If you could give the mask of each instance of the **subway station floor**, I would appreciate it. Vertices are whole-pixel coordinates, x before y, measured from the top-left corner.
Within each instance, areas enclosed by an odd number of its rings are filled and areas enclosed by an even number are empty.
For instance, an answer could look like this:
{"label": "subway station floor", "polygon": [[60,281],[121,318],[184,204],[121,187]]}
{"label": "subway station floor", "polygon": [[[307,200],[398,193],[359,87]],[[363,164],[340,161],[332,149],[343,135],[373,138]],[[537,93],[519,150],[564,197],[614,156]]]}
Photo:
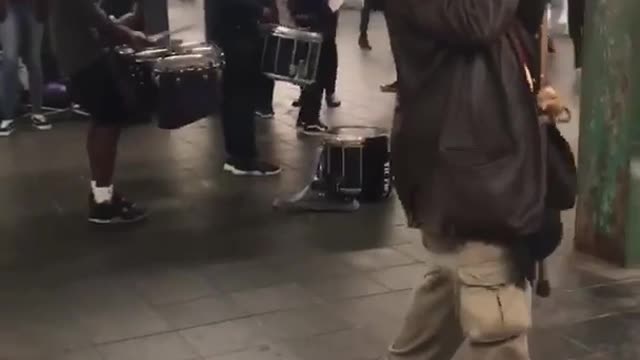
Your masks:
{"label": "subway station floor", "polygon": [[[279,84],[276,99],[276,120],[260,122],[259,143],[264,156],[284,165],[282,176],[268,179],[236,178],[223,173],[219,121],[202,121],[180,131],[164,132],[147,126],[129,130],[122,140],[117,185],[127,194],[152,208],[150,221],[131,228],[101,229],[86,225],[87,167],[84,152],[85,123],[61,118],[52,132],[36,133],[23,126],[11,137],[0,142],[0,360],[382,360],[386,347],[400,325],[413,285],[429,264],[416,233],[407,229],[397,199],[366,206],[356,213],[287,215],[271,209],[273,198],[297,191],[310,181],[318,140],[297,137],[294,127],[296,110],[289,106],[298,93],[294,87]],[[640,272],[620,270],[572,253],[572,213],[566,214],[567,239],[550,264],[554,292],[550,300],[535,299],[534,327],[530,339],[533,360],[636,360],[640,356]],[[357,12],[344,11],[341,22],[339,91],[344,107],[323,114],[330,125],[361,124],[389,127],[393,96],[378,92],[378,86],[395,79],[383,18],[375,14],[371,34],[374,51],[363,54],[357,47]],[[567,39],[558,39],[559,52],[552,59],[552,79],[563,94],[576,106],[570,44]],[[174,21],[187,23],[199,14],[189,7],[174,5]],[[577,140],[577,120],[562,128],[574,145]]]}

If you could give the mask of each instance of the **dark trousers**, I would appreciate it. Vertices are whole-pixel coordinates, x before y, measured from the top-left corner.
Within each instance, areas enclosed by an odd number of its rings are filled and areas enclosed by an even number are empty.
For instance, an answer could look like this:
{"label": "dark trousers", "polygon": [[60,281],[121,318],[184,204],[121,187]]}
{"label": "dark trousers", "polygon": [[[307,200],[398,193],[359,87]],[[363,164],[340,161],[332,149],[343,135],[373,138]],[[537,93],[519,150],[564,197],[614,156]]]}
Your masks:
{"label": "dark trousers", "polygon": [[254,114],[256,107],[257,94],[256,89],[261,75],[259,65],[260,54],[258,46],[253,46],[252,41],[238,37],[232,37],[227,46],[223,46],[226,58],[226,65],[224,70],[222,114],[222,122],[227,154],[230,158],[242,160],[251,160],[258,156],[255,136],[256,132]]}
{"label": "dark trousers", "polygon": [[275,81],[272,79],[262,74],[259,75],[257,84],[256,88],[257,96],[256,110],[265,113],[269,113],[273,112],[273,99],[275,87]]}
{"label": "dark trousers", "polygon": [[575,66],[577,68],[581,68],[583,59],[583,44],[585,12],[585,0],[568,0],[568,10],[569,32],[574,44]]}
{"label": "dark trousers", "polygon": [[338,14],[336,13],[332,20],[329,32],[331,36],[327,36],[323,42],[321,50],[316,81],[314,84],[305,87],[302,91],[300,99],[301,108],[298,119],[298,123],[312,124],[319,122],[323,93],[328,96],[334,94],[336,90],[337,73],[338,65],[338,54],[335,34],[337,29],[338,19]]}
{"label": "dark trousers", "polygon": [[360,18],[360,34],[362,35],[366,35],[368,31],[370,20],[371,12],[372,10],[371,5],[371,1],[369,0],[364,0],[363,8],[361,9]]}

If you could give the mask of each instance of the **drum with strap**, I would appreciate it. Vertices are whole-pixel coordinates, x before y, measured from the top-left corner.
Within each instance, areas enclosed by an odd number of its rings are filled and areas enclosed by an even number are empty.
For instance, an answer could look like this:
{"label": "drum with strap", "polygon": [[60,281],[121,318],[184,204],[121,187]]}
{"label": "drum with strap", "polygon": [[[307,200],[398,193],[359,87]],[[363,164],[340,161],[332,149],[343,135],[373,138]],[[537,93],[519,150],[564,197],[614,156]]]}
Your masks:
{"label": "drum with strap", "polygon": [[323,38],[321,34],[282,26],[271,26],[263,26],[264,45],[262,54],[261,71],[267,76],[275,80],[286,81],[301,86],[313,84],[316,80]]}
{"label": "drum with strap", "polygon": [[177,129],[209,116],[217,111],[220,103],[220,88],[224,58],[222,51],[215,45],[193,47],[181,54],[167,57],[157,60],[154,65],[153,75],[154,83],[157,88],[157,99],[156,114],[159,128],[166,129]]}
{"label": "drum with strap", "polygon": [[386,130],[375,127],[353,126],[345,126],[331,129],[325,140],[321,159],[318,170],[318,177],[325,185],[330,194],[355,198],[365,201],[374,201],[387,198],[391,194],[392,188],[390,165],[389,135]]}

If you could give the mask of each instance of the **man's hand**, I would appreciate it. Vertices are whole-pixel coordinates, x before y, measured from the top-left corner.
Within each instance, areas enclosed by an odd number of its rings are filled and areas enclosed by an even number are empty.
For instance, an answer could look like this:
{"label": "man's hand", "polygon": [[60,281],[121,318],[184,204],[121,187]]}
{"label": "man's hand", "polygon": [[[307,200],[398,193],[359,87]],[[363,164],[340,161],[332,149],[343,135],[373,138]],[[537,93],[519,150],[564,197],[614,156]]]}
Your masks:
{"label": "man's hand", "polygon": [[129,40],[128,41],[129,45],[135,50],[138,51],[155,45],[144,33],[137,31],[132,30],[127,28]]}

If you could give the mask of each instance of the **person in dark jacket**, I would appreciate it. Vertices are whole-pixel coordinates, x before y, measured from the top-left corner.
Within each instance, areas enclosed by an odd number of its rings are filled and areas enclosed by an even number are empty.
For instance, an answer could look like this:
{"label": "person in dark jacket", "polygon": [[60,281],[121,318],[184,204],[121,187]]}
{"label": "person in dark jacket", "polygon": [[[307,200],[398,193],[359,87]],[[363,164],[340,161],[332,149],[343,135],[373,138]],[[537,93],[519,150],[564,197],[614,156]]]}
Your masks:
{"label": "person in dark jacket", "polygon": [[41,55],[47,6],[47,0],[0,0],[0,41],[3,50],[2,73],[0,104],[0,136],[10,136],[15,129],[15,118],[17,114],[17,107],[21,93],[19,81],[19,59],[21,55],[27,68],[29,76],[29,92],[32,109],[31,122],[34,128],[40,130],[50,130],[53,126],[43,114],[42,109],[44,84]]}
{"label": "person in dark jacket", "polygon": [[87,150],[91,172],[91,190],[89,198],[89,222],[97,224],[110,224],[135,222],[145,219],[147,211],[126,200],[114,190],[113,182],[118,143],[122,129],[135,120],[119,79],[115,75],[110,58],[109,46],[127,44],[137,50],[152,45],[144,34],[135,31],[109,18],[94,0],[49,0],[50,8],[49,19],[52,45],[60,70],[69,80],[69,88],[74,102],[78,104],[92,116],[87,138]]}
{"label": "person in dark jacket", "polygon": [[518,54],[534,47],[535,40],[518,16],[520,0],[467,1],[463,0],[440,0],[418,1],[386,0],[385,8],[393,51],[398,71],[398,104],[392,130],[392,167],[397,191],[410,226],[421,230],[432,265],[415,290],[413,300],[400,333],[389,348],[389,359],[443,360],[452,358],[466,338],[470,342],[470,358],[478,360],[529,360],[527,333],[531,325],[530,293],[527,281],[531,255],[521,241],[520,235],[538,231],[543,216],[545,189],[543,134],[537,119],[534,95],[527,81],[525,67]]}
{"label": "person in dark jacket", "polygon": [[327,106],[332,108],[339,107],[341,103],[336,96],[336,84],[338,65],[338,53],[336,40],[339,17],[339,10],[331,10],[328,0],[291,0],[289,5],[293,16],[299,26],[322,34],[323,38],[317,75],[315,83],[303,89],[299,100],[295,101],[293,106],[301,106],[297,122],[298,130],[307,135],[317,135],[325,133],[328,128],[320,119],[320,112],[322,105],[322,97],[324,93]]}
{"label": "person in dark jacket", "polygon": [[574,47],[574,65],[576,70],[581,70],[583,59],[582,51],[583,47],[584,26],[585,16],[585,0],[569,0],[568,5],[569,34],[573,41]]}
{"label": "person in dark jacket", "polygon": [[217,5],[218,17],[213,28],[216,33],[207,37],[219,39],[221,46],[225,53],[226,65],[224,69],[222,118],[226,149],[228,157],[224,165],[224,170],[236,175],[265,176],[278,174],[281,170],[279,167],[259,160],[256,139],[255,113],[259,94],[256,90],[261,76],[260,65],[262,44],[259,25],[262,22],[270,22],[275,21],[275,14],[270,4],[272,0],[220,0]]}

